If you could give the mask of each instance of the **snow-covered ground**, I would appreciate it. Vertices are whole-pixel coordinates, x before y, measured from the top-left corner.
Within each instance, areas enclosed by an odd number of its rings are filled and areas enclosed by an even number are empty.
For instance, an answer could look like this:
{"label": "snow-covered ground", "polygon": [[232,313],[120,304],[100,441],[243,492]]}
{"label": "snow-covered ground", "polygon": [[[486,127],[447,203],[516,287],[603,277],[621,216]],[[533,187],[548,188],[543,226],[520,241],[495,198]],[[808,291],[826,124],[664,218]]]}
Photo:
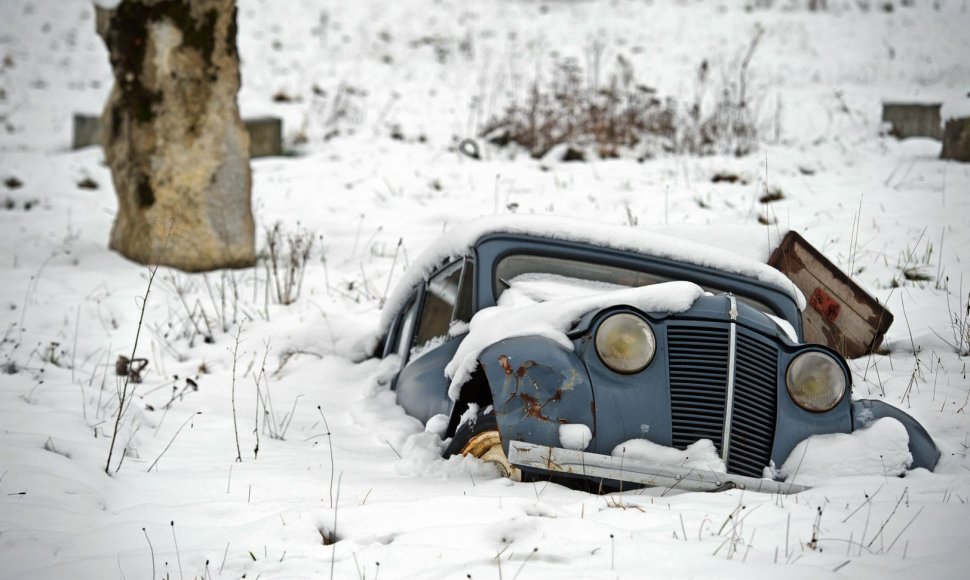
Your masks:
{"label": "snow-covered ground", "polygon": [[[0,395],[0,578],[335,577],[345,578],[918,577],[952,578],[967,574],[970,537],[970,382],[953,333],[967,330],[970,283],[970,165],[939,161],[939,141],[880,137],[880,101],[901,97],[944,102],[944,114],[967,110],[970,70],[970,7],[966,0],[829,1],[826,11],[810,12],[801,0],[695,1],[240,1],[239,15],[243,113],[281,115],[293,156],[253,161],[256,222],[304,228],[317,238],[300,297],[289,307],[267,300],[265,269],[191,276],[159,268],[148,296],[136,354],[149,362],[122,425],[110,477],[104,473],[120,382],[114,371],[118,355],[131,356],[150,272],[105,248],[117,201],[100,148],[69,151],[72,113],[98,113],[112,79],[89,3],[63,0],[4,0],[0,5]],[[884,301],[896,316],[884,354],[851,362],[856,397],[875,397],[904,408],[926,426],[943,452],[937,472],[913,471],[902,478],[852,473],[845,465],[800,495],[781,497],[734,491],[710,494],[645,490],[598,497],[548,484],[511,483],[477,460],[439,457],[440,438],[404,413],[387,387],[390,365],[361,357],[385,297],[411,261],[445,229],[473,216],[512,213],[592,217],[620,228],[689,224],[756,224],[759,217],[799,231]],[[765,31],[750,63],[748,91],[757,106],[761,138],[758,151],[742,158],[665,155],[639,163],[634,153],[615,160],[562,164],[484,145],[480,162],[454,152],[456,140],[471,136],[556,60],[573,56],[584,69],[609,71],[619,55],[659,94],[691,102],[698,91],[697,68],[706,60],[713,79],[733,78],[759,27]],[[785,196],[768,207],[757,202],[768,186]],[[719,171],[743,178],[734,184],[711,182]]]}

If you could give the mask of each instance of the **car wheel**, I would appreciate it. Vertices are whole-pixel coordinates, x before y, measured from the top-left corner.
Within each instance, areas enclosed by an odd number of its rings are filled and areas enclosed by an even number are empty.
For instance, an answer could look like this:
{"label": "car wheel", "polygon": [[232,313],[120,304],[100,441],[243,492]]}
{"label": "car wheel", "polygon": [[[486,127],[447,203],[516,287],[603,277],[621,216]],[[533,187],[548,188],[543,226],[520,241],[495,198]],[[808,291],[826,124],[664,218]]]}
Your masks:
{"label": "car wheel", "polygon": [[521,481],[521,471],[510,464],[504,451],[496,420],[494,413],[486,414],[479,412],[474,420],[467,421],[458,428],[445,452],[445,456],[460,455],[469,455],[496,465],[504,476],[515,481]]}

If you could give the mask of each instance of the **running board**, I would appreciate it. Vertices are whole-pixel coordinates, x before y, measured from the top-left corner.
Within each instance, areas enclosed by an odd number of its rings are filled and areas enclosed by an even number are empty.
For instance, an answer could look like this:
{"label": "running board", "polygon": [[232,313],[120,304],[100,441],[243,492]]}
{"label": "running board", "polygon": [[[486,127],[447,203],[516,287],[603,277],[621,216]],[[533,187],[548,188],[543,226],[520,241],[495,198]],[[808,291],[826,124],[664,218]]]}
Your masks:
{"label": "running board", "polygon": [[619,457],[538,445],[512,440],[509,449],[509,462],[517,467],[594,479],[605,479],[689,491],[719,491],[734,489],[776,494],[792,494],[807,490],[807,486],[739,475],[652,463],[636,459]]}

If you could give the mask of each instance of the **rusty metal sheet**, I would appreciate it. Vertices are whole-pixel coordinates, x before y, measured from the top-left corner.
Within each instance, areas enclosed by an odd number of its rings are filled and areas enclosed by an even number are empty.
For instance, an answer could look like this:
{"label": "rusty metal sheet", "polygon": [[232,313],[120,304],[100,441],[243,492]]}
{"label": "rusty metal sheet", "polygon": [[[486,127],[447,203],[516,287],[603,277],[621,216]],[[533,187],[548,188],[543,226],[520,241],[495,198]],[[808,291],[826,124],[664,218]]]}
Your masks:
{"label": "rusty metal sheet", "polygon": [[853,358],[865,355],[879,347],[885,333],[893,322],[893,315],[883,306],[796,232],[789,232],[769,259],[769,264],[787,275],[809,299],[809,307],[803,311],[804,336],[807,342],[820,343],[834,348],[847,358]]}
{"label": "rusty metal sheet", "polygon": [[527,336],[502,340],[483,350],[479,358],[487,377],[492,393],[496,418],[503,443],[512,440],[526,440],[549,445],[559,445],[559,426],[565,424],[585,424],[591,429],[593,437],[591,445],[595,444],[596,428],[593,394],[588,373],[575,352],[567,350],[556,342],[535,336]]}

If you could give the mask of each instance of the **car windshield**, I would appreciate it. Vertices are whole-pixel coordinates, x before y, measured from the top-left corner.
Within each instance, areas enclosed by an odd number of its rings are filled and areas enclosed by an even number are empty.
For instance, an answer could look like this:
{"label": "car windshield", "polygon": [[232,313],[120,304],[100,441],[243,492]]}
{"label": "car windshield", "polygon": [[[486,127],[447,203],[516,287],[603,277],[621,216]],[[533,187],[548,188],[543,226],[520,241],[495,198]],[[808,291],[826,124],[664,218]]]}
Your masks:
{"label": "car windshield", "polygon": [[[605,264],[560,258],[527,254],[513,254],[503,258],[497,263],[494,284],[496,303],[500,305],[518,305],[530,302],[543,302],[554,299],[579,296],[632,287],[639,287],[672,281],[676,279],[647,272]],[[756,299],[739,295],[738,300],[768,314],[774,314],[773,309]],[[701,285],[704,290],[715,294],[725,292],[722,288]]]}

